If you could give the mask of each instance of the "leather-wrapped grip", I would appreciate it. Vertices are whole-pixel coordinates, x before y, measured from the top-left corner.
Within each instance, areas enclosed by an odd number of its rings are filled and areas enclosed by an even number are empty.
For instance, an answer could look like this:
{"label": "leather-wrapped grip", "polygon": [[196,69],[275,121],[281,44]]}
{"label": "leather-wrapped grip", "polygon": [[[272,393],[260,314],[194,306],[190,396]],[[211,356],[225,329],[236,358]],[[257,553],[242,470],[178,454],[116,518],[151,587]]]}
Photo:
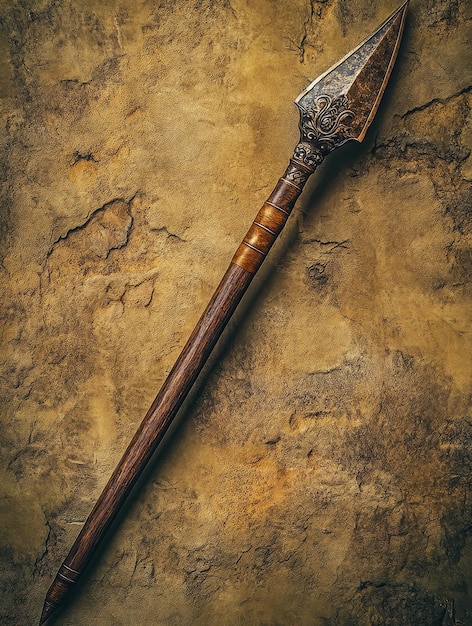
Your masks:
{"label": "leather-wrapped grip", "polygon": [[[284,175],[278,182],[276,186],[260,210],[232,259],[233,263],[243,268],[252,274],[256,273],[286,222],[301,192],[306,181],[313,171],[313,169],[302,173],[306,176],[298,176],[296,182],[289,180],[295,168],[293,160]],[[300,175],[300,164],[297,163],[296,170]]]}

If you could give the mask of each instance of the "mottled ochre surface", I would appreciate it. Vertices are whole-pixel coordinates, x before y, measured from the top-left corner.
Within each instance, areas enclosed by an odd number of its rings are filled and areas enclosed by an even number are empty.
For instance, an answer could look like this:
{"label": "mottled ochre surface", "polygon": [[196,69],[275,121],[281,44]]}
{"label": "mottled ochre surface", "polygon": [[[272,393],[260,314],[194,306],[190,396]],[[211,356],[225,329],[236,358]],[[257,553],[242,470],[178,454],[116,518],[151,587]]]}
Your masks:
{"label": "mottled ochre surface", "polygon": [[[468,0],[412,0],[402,49],[379,114],[364,143],[338,152],[313,177],[269,263],[276,273],[261,275],[178,429],[77,594],[55,623],[61,626],[398,626],[472,625],[472,514],[471,510],[472,422],[467,402],[471,390],[470,207],[472,156],[470,20],[472,5]],[[137,0],[3,0],[0,4],[2,183],[1,222],[1,306],[0,624],[18,626],[37,624],[46,590],[104,484],[195,323],[253,217],[285,167],[298,138],[295,96],[311,81],[361,40],[396,8],[397,0]]]}

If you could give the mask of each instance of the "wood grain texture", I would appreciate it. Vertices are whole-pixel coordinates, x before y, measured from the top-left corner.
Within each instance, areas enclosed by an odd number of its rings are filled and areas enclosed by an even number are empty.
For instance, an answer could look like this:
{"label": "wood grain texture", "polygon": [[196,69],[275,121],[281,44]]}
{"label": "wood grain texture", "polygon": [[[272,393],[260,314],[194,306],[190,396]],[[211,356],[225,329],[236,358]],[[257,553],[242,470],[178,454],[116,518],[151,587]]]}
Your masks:
{"label": "wood grain texture", "polygon": [[113,473],[56,576],[47,594],[43,615],[46,619],[63,601],[78,580],[133,487],[142,473],[179,410],[234,311],[251,282],[253,275],[232,262],[166,380]]}

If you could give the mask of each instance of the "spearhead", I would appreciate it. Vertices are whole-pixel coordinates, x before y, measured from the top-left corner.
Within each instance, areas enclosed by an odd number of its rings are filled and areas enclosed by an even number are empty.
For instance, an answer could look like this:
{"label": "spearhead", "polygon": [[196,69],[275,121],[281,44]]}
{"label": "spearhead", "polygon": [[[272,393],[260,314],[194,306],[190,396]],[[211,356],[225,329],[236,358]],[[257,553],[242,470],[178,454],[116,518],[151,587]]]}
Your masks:
{"label": "spearhead", "polygon": [[[327,154],[349,141],[362,141],[375,115],[395,62],[401,39],[409,0],[405,1],[377,30],[368,37],[354,50],[310,84],[295,100],[300,112],[300,141],[295,150],[292,161],[295,168],[302,166],[313,172]],[[291,176],[296,183],[296,171]]]}
{"label": "spearhead", "polygon": [[257,271],[282,228],[306,182],[329,153],[349,141],[362,141],[376,113],[397,56],[403,30],[408,0],[391,15],[381,26],[352,52],[313,82],[295,101],[300,111],[300,140],[284,174],[260,211],[233,258],[232,262],[254,275]]}

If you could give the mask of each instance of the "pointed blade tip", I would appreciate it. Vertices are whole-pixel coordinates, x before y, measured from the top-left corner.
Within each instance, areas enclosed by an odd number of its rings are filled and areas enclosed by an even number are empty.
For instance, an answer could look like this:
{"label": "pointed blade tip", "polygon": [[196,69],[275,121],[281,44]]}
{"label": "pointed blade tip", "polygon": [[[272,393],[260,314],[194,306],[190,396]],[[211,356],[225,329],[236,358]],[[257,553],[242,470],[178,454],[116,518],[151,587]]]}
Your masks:
{"label": "pointed blade tip", "polygon": [[[303,107],[300,102],[304,96],[310,92],[313,88],[317,84],[324,78],[356,52],[363,46],[388,24],[392,22],[401,12],[402,14],[397,40],[397,45],[401,39],[406,14],[410,0],[404,0],[404,2],[385,19],[383,23],[374,30],[366,39],[339,61],[319,76],[306,87],[296,98],[294,102],[301,111]],[[396,58],[396,54],[397,50],[396,49],[392,59],[393,64]],[[362,141],[363,137],[357,140]]]}
{"label": "pointed blade tip", "polygon": [[[409,0],[405,0],[381,25],[362,42],[342,59],[316,79],[296,98],[295,102],[303,118],[306,108],[310,109],[317,96],[337,100],[348,96],[348,104],[352,94],[360,107],[360,111],[355,106],[352,112],[354,118],[358,117],[357,122],[352,129],[349,139],[362,143],[378,109],[396,60],[402,37]],[[367,74],[372,70],[372,60],[379,57],[385,70],[381,79],[377,70],[374,83],[368,79],[366,84],[365,77],[365,70],[369,67]],[[370,107],[362,92],[365,87],[370,94]],[[325,82],[331,87],[326,90],[320,86]],[[377,53],[383,48],[383,57]],[[359,93],[359,82],[363,85]],[[354,60],[360,63],[356,68]],[[341,85],[346,78],[348,83]],[[364,78],[358,81],[363,73]],[[391,33],[395,33],[392,41]],[[338,80],[344,75],[341,82]],[[353,112],[357,110],[358,116]],[[346,69],[342,70],[345,65]]]}
{"label": "pointed blade tip", "polygon": [[370,113],[366,120],[363,128],[356,139],[360,144],[363,141],[372,122],[376,114],[390,78],[391,74],[397,58],[400,45],[404,29],[407,11],[410,0],[405,0],[391,16],[386,21],[379,29],[379,30],[388,23],[398,22],[398,28],[394,47],[391,54],[390,60],[387,67],[384,78],[378,92]]}

